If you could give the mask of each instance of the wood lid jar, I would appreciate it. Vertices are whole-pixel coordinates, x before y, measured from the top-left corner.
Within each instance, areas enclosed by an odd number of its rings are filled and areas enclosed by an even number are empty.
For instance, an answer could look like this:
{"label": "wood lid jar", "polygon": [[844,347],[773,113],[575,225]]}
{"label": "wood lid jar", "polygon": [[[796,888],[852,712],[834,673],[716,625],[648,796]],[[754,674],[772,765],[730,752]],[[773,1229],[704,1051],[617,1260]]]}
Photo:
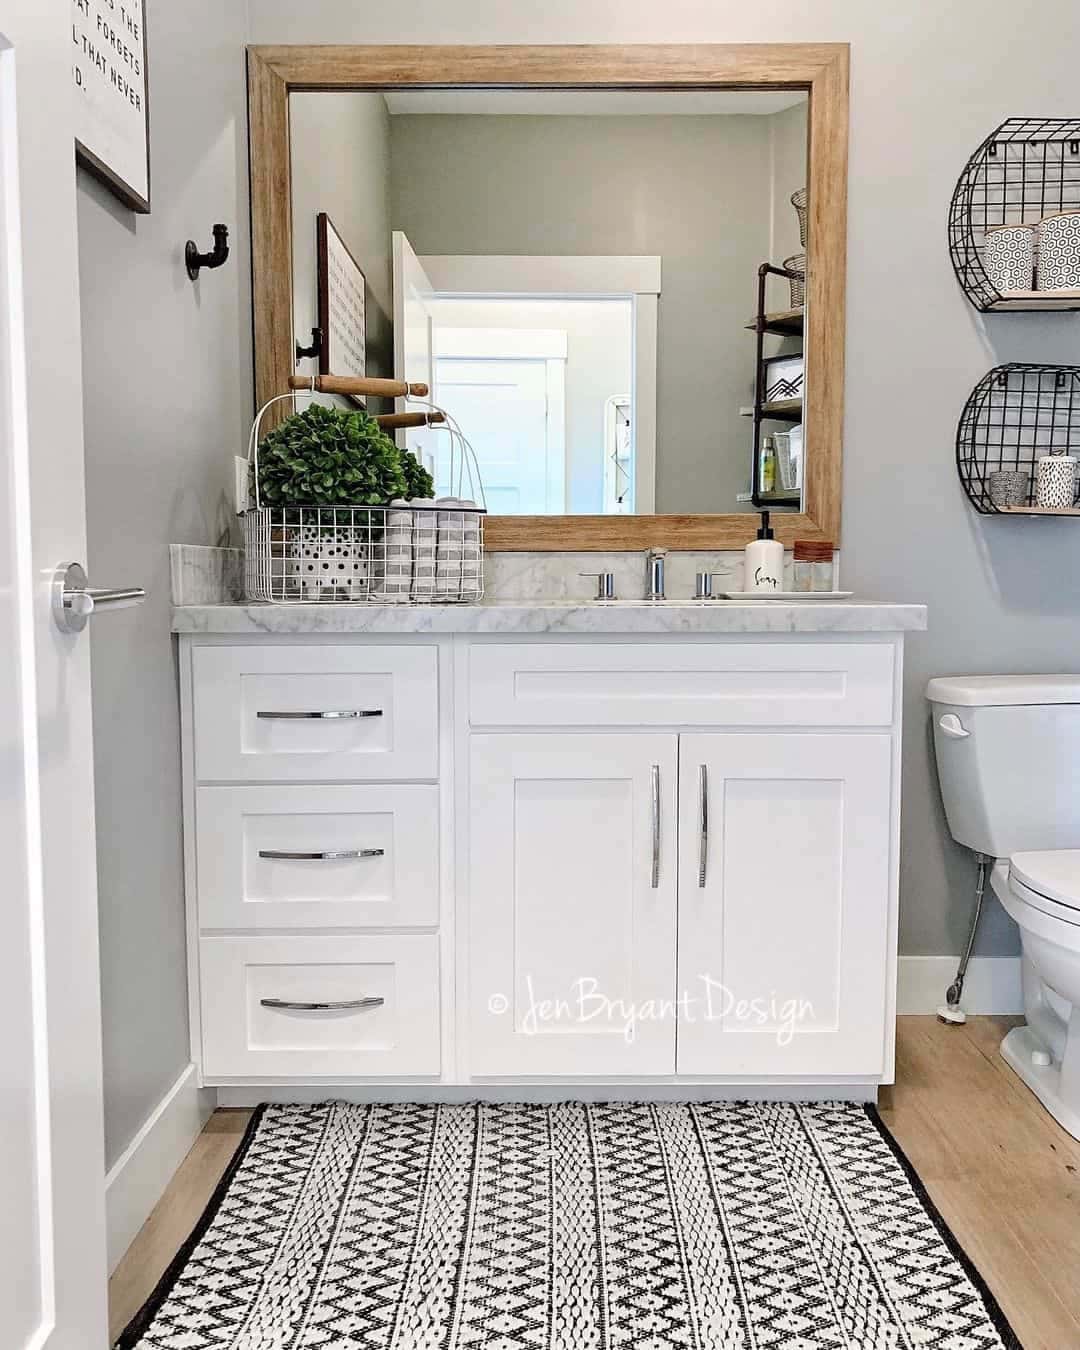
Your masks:
{"label": "wood lid jar", "polygon": [[793,547],[793,587],[796,592],[831,592],[834,588],[834,545],[833,541],[809,540],[795,540]]}

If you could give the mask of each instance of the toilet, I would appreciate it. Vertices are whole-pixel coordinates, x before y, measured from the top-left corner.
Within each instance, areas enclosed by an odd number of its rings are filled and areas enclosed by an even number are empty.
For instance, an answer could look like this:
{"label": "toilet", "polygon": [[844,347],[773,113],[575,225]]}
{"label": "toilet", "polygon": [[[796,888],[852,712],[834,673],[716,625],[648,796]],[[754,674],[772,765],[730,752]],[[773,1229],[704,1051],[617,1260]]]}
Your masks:
{"label": "toilet", "polygon": [[1001,1044],[1002,1056],[1062,1126],[1080,1140],[1080,676],[987,676],[935,678],[928,684],[941,789],[950,831],[957,842],[993,860],[991,887],[1020,929],[1025,1026],[1012,1029]]}

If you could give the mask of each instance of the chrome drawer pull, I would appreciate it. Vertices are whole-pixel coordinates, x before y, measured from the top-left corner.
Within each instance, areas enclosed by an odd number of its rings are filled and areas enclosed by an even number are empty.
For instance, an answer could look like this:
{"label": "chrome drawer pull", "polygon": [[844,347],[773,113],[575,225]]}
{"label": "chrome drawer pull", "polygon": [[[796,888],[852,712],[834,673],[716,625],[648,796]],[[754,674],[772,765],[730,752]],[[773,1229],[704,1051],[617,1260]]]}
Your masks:
{"label": "chrome drawer pull", "polygon": [[333,1002],[313,1002],[286,1000],[267,998],[260,999],[260,1005],[266,1008],[284,1010],[315,1011],[334,1011],[363,1009],[379,1007],[385,1005],[385,997],[366,997],[354,1000]]}
{"label": "chrome drawer pull", "polygon": [[704,889],[706,882],[708,851],[709,815],[708,788],[708,766],[702,763],[699,767],[699,856],[698,887]]}
{"label": "chrome drawer pull", "polygon": [[363,710],[294,711],[256,711],[256,719],[273,720],[347,720],[380,717],[384,714],[382,709]]}
{"label": "chrome drawer pull", "polygon": [[651,872],[651,889],[657,889],[659,884],[661,833],[660,812],[661,808],[660,765],[654,764],[651,771],[652,785],[652,849]]}
{"label": "chrome drawer pull", "polygon": [[301,860],[305,861],[344,860],[385,856],[385,850],[381,848],[356,849],[309,851],[259,850],[258,856],[265,859],[278,860]]}

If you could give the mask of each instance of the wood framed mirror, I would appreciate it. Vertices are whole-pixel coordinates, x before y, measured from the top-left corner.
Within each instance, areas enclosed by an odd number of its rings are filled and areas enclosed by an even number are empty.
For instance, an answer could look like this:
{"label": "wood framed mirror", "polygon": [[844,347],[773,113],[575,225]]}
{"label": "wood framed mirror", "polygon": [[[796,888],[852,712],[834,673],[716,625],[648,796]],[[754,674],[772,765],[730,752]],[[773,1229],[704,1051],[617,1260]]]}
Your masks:
{"label": "wood framed mirror", "polygon": [[[849,51],[846,44],[768,44],[764,45],[581,46],[253,46],[248,49],[254,355],[256,404],[286,390],[297,370],[294,328],[292,175],[290,153],[290,95],[315,92],[504,91],[717,91],[805,92],[807,224],[805,308],[799,319],[803,334],[803,424],[806,448],[798,490],[799,509],[774,512],[776,536],[789,545],[795,538],[839,540],[843,419]],[[741,548],[753,536],[757,521],[751,505],[732,512],[641,514],[497,514],[494,506],[486,524],[485,545],[488,550],[715,550]],[[754,277],[748,278],[744,328],[751,327]],[[741,335],[752,346],[754,333]]]}

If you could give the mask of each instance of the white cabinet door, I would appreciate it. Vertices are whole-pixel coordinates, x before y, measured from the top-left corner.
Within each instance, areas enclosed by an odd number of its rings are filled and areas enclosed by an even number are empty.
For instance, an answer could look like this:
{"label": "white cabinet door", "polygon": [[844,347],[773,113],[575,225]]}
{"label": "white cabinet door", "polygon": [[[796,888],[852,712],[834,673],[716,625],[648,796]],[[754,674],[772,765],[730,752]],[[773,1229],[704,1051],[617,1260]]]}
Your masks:
{"label": "white cabinet door", "polygon": [[[890,884],[891,738],[874,734],[721,734],[683,735],[680,744],[680,858],[678,1071],[684,1075],[876,1076],[883,1070]],[[703,805],[708,829],[702,842]]]}
{"label": "white cabinet door", "polygon": [[553,734],[474,736],[471,743],[468,930],[461,950],[468,951],[471,1075],[665,1075],[674,1072],[674,1014],[676,919],[676,815],[677,737],[672,734]]}

